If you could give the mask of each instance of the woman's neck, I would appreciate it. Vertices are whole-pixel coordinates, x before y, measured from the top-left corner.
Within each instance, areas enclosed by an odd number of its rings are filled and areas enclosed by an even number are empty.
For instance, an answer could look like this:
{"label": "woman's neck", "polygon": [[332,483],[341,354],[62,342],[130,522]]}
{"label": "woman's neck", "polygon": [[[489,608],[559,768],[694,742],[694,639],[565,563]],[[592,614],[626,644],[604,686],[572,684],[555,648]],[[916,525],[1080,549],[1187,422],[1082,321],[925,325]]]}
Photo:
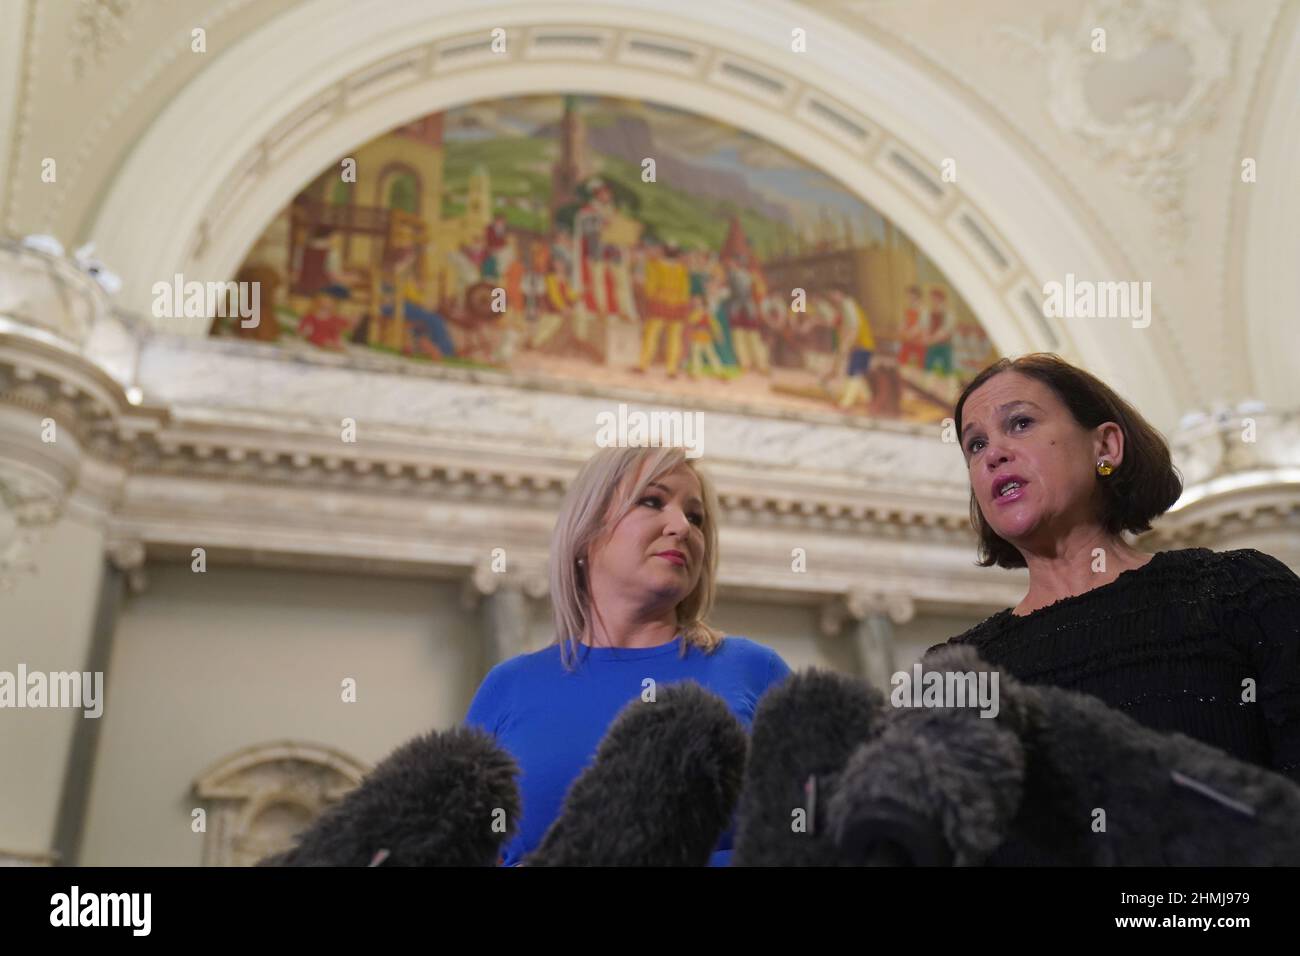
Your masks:
{"label": "woman's neck", "polygon": [[1059,541],[1046,550],[1021,549],[1030,577],[1029,588],[1024,598],[1012,611],[1017,615],[1025,615],[1068,597],[1076,596],[1113,582],[1123,573],[1143,566],[1151,560],[1153,555],[1137,551],[1120,538],[1097,529],[1074,536],[1073,540]]}
{"label": "woman's neck", "polygon": [[582,638],[582,643],[597,647],[632,648],[643,648],[660,646],[669,643],[677,636],[679,629],[674,613],[643,616],[632,609],[617,610],[612,608],[609,612],[604,611],[598,616],[594,614],[586,634]]}

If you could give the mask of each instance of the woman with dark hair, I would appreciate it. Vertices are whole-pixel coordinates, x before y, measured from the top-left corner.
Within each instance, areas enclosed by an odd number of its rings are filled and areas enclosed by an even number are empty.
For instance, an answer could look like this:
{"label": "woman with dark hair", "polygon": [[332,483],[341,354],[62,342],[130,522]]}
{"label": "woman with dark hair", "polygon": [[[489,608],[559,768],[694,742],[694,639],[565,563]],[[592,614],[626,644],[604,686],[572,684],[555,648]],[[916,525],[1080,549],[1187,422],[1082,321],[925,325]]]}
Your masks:
{"label": "woman with dark hair", "polygon": [[981,565],[1028,568],[1029,586],[1023,600],[948,642],[971,644],[984,659],[1025,682],[1053,685],[1093,695],[1152,729],[1181,733],[1300,781],[1300,579],[1279,560],[1251,549],[1218,553],[1198,548],[1147,554],[1130,545],[1123,534],[1143,532],[1180,497],[1182,486],[1164,439],[1143,417],[1103,382],[1053,355],[1036,354],[992,364],[971,381],[956,402],[955,419],[971,483],[971,518],[980,539]]}

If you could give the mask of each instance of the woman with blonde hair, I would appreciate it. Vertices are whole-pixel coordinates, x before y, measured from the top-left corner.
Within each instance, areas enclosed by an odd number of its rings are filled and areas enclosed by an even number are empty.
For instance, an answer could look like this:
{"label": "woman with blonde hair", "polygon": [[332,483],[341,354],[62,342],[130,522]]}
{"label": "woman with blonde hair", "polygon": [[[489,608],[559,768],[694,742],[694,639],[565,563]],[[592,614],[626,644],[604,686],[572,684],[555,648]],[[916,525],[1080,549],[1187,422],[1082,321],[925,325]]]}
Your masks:
{"label": "woman with blonde hair", "polygon": [[[688,679],[721,696],[748,729],[761,694],[791,671],[774,651],[742,637],[725,636],[708,623],[716,588],[719,507],[710,479],[678,448],[608,448],[586,461],[562,503],[551,542],[550,584],[556,635],[549,647],[499,663],[486,675],[469,708],[465,722],[486,729],[519,762],[522,815],[500,862],[513,866],[537,845],[560,810],[567,789],[591,759],[610,722],[628,702],[641,698],[648,678],[657,686]],[[711,857],[709,865],[726,866],[730,860],[732,831],[727,830]]]}

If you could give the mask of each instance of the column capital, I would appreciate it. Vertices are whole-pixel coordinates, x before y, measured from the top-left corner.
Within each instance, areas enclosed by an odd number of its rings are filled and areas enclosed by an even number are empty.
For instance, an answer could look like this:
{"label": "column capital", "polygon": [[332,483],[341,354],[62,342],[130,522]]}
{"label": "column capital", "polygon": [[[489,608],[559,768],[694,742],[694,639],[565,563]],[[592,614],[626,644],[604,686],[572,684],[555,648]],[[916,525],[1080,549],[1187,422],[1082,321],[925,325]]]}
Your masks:
{"label": "column capital", "polygon": [[142,540],[135,538],[117,538],[105,543],[105,556],[113,566],[124,573],[131,592],[137,594],[143,592],[147,586],[148,580],[144,568],[147,556],[146,548]]}
{"label": "column capital", "polygon": [[543,560],[531,555],[523,557],[509,556],[503,553],[490,553],[480,558],[472,567],[462,590],[462,606],[467,609],[474,609],[482,598],[494,594],[503,589],[517,590],[527,597],[536,600],[545,597],[549,591],[549,581],[547,568]]}
{"label": "column capital", "polygon": [[819,617],[819,628],[825,636],[832,637],[840,634],[847,620],[858,622],[876,615],[886,617],[895,624],[905,624],[915,617],[915,601],[909,594],[898,592],[884,592],[861,585],[852,587],[846,593],[830,598],[821,605]]}

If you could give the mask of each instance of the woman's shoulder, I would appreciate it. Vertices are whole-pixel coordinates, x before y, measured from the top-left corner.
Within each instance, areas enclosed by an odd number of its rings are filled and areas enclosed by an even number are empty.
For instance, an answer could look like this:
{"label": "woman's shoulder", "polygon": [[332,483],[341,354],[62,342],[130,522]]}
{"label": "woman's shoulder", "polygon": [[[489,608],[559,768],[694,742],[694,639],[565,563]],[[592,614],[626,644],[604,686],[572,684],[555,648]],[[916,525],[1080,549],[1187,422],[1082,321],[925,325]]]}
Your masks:
{"label": "woman's shoulder", "polygon": [[717,650],[735,656],[767,660],[779,656],[775,650],[768,646],[745,636],[727,634],[720,641]]}
{"label": "woman's shoulder", "polygon": [[978,649],[982,645],[1002,632],[1003,628],[1011,614],[1011,609],[1007,608],[992,615],[965,631],[927,649],[926,654],[950,645],[970,645]]}
{"label": "woman's shoulder", "polygon": [[752,639],[739,635],[725,634],[711,652],[715,655],[724,656],[729,660],[766,660],[776,653],[770,648]]}
{"label": "woman's shoulder", "polygon": [[466,721],[495,729],[503,715],[509,712],[520,700],[536,693],[541,677],[555,670],[553,663],[559,659],[559,645],[553,644],[539,650],[517,655],[500,662],[491,667],[481,681],[474,695],[467,713]]}
{"label": "woman's shoulder", "polygon": [[482,682],[485,686],[490,684],[496,687],[502,687],[528,679],[531,675],[538,674],[550,669],[550,665],[559,658],[559,644],[553,643],[538,650],[522,653],[498,662],[489,669]]}
{"label": "woman's shoulder", "polygon": [[1202,593],[1216,594],[1221,597],[1246,596],[1261,587],[1300,590],[1300,579],[1285,563],[1273,556],[1255,549],[1240,549],[1225,551],[1214,551],[1203,548],[1190,548],[1173,551],[1161,552],[1162,564],[1167,573],[1195,582]]}
{"label": "woman's shoulder", "polygon": [[[1213,581],[1207,581],[1205,590],[1217,593],[1220,601],[1226,608],[1254,619],[1266,618],[1277,624],[1289,619],[1291,635],[1297,634],[1296,616],[1300,609],[1300,580],[1292,569],[1274,556],[1252,549],[1212,553]],[[1271,630],[1280,633],[1277,627],[1271,626]]]}
{"label": "woman's shoulder", "polygon": [[1240,549],[1221,552],[1206,551],[1207,564],[1221,568],[1230,573],[1241,576],[1255,576],[1291,582],[1300,580],[1286,564],[1272,555],[1253,549]]}
{"label": "woman's shoulder", "polygon": [[746,637],[737,635],[725,635],[714,653],[725,654],[729,660],[761,669],[762,673],[769,675],[782,676],[790,671],[789,667],[776,651],[768,646]]}

